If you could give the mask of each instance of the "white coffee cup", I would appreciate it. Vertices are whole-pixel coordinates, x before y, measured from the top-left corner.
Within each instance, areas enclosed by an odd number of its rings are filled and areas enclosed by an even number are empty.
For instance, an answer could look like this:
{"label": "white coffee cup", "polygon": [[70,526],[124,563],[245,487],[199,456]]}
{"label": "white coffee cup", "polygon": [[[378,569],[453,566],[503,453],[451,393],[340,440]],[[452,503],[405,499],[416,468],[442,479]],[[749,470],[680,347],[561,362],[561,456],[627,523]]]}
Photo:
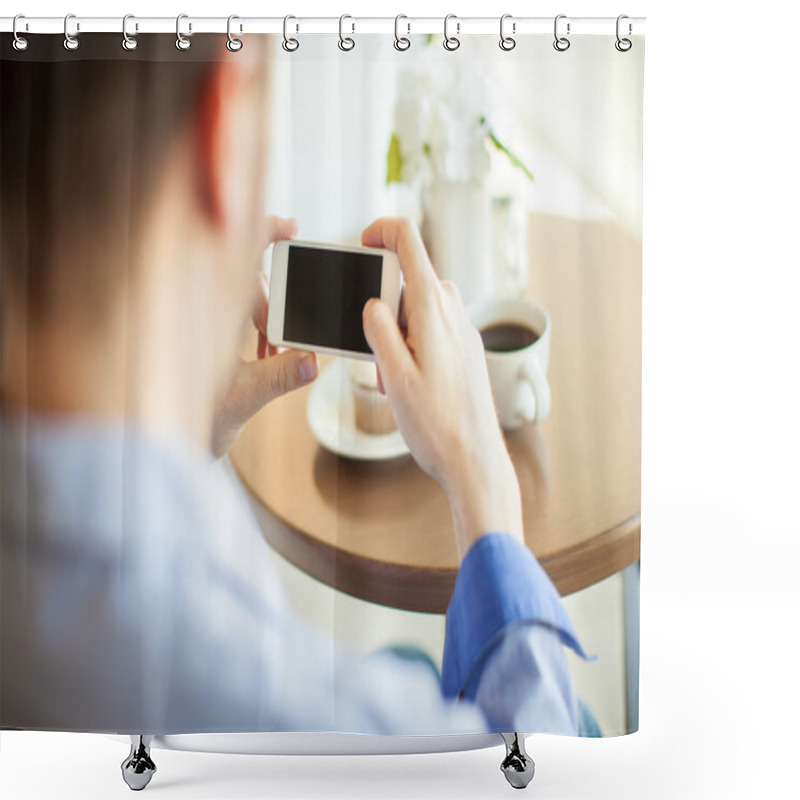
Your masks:
{"label": "white coffee cup", "polygon": [[486,360],[499,421],[505,430],[514,430],[526,423],[541,422],[549,415],[551,401],[550,388],[546,377],[549,362],[551,335],[551,320],[546,310],[534,302],[523,299],[497,299],[471,305],[470,310],[471,320],[480,332],[498,325],[520,326],[534,332],[538,337],[535,341],[518,349],[508,350],[486,350]]}

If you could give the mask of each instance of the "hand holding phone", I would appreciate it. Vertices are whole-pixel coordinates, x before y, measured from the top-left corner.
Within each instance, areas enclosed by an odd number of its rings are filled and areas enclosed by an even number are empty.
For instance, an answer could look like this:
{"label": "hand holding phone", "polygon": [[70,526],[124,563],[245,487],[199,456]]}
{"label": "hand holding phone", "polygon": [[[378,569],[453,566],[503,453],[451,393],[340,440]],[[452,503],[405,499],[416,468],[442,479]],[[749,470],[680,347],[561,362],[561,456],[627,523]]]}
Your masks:
{"label": "hand holding phone", "polygon": [[284,240],[275,243],[272,256],[268,328],[268,341],[274,345],[374,361],[374,355],[364,335],[362,313],[369,298],[379,298],[385,302],[396,320],[399,309],[402,279],[399,262],[395,253],[384,249]]}
{"label": "hand holding phone", "polygon": [[404,330],[398,326],[396,315],[381,300],[369,300],[364,310],[364,330],[375,353],[382,380],[399,428],[417,463],[441,483],[450,500],[458,552],[462,558],[476,539],[489,531],[507,532],[523,540],[520,492],[514,468],[505,446],[494,405],[482,341],[453,284],[439,281],[428,257],[416,226],[407,220],[386,218],[377,220],[361,234],[365,244],[396,250],[404,275]]}
{"label": "hand holding phone", "polygon": [[[240,359],[234,368],[229,386],[221,394],[214,411],[212,430],[211,449],[215,457],[221,457],[233,444],[246,422],[267,403],[314,380],[318,373],[318,361],[314,353],[288,349],[278,354],[267,344],[268,305],[268,286],[263,276],[260,276],[252,320],[258,335],[257,356],[255,360]],[[293,237],[297,228],[295,220],[272,215],[264,220],[264,249],[275,242]]]}

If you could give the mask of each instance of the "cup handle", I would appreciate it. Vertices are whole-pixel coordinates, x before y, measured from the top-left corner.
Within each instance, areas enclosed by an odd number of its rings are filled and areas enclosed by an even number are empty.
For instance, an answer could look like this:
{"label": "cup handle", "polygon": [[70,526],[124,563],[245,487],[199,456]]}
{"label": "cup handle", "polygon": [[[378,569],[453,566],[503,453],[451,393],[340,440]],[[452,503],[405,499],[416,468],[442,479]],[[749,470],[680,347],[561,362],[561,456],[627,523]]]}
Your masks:
{"label": "cup handle", "polygon": [[551,405],[551,394],[549,384],[546,378],[536,362],[532,360],[527,360],[521,365],[520,370],[519,377],[528,383],[532,391],[535,398],[535,408],[533,416],[528,422],[541,422],[545,420],[549,414]]}

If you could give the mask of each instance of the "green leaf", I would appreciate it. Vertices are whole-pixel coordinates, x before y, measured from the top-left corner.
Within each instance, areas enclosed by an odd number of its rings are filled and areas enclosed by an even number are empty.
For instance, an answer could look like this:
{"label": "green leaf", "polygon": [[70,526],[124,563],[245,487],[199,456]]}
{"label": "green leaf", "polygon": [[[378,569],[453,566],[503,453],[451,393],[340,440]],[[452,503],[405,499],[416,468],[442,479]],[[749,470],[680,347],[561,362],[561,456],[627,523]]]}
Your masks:
{"label": "green leaf", "polygon": [[[520,169],[532,183],[535,177],[531,171],[518,156],[501,143],[493,131],[489,129],[487,134],[489,139],[494,146],[507,157],[513,166]],[[481,123],[485,123],[485,119],[481,118]]]}
{"label": "green leaf", "polygon": [[400,143],[396,134],[392,132],[387,157],[387,174],[386,181],[387,185],[394,183],[402,183],[403,159],[400,147]]}

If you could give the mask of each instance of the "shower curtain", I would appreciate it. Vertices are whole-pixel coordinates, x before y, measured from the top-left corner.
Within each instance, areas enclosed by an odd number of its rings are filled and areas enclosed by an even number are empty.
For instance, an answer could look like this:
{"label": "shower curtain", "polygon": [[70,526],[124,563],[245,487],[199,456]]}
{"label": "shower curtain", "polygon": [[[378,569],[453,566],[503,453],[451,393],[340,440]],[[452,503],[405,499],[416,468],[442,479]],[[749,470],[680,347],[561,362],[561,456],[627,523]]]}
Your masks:
{"label": "shower curtain", "polygon": [[[18,19],[1,37],[2,391],[0,486],[0,728],[85,731],[160,737],[199,733],[332,732],[393,736],[545,732],[587,736],[620,735],[637,729],[641,337],[641,115],[644,41],[618,22],[602,35],[576,35],[556,19],[554,35],[524,35],[505,17],[497,34],[465,34],[457,19],[446,20],[442,34],[417,33],[399,17],[392,35],[361,33],[344,17],[337,33],[304,36],[301,22],[287,17],[281,34],[250,33],[232,17],[225,33],[203,33],[178,19],[176,33],[143,33],[128,19],[118,33],[88,32],[66,19],[63,35],[31,33]],[[313,260],[322,247],[394,251],[404,280],[400,310],[373,299],[347,259]],[[330,352],[313,339],[330,315],[335,333],[354,326],[368,345],[364,353]],[[269,320],[278,306],[307,319],[311,338],[269,338]],[[279,241],[289,240],[285,297],[273,292]]]}

